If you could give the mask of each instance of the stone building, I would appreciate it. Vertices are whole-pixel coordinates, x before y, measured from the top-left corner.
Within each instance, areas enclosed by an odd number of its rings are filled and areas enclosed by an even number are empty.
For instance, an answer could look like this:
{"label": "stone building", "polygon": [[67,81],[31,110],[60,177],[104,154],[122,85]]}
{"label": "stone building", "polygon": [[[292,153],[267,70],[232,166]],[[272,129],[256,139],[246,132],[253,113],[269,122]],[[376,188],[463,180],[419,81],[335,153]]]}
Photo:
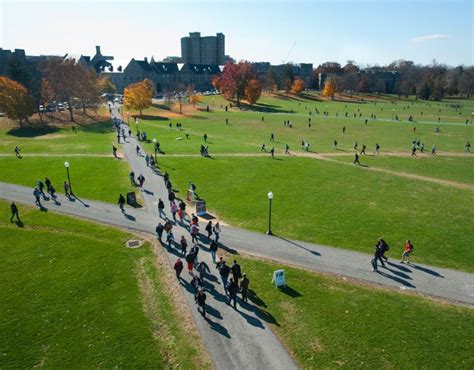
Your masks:
{"label": "stone building", "polygon": [[200,32],[193,32],[188,36],[181,38],[181,42],[182,62],[185,63],[196,64],[219,65],[225,64],[225,36],[221,33],[217,33],[216,36],[209,36],[201,37]]}

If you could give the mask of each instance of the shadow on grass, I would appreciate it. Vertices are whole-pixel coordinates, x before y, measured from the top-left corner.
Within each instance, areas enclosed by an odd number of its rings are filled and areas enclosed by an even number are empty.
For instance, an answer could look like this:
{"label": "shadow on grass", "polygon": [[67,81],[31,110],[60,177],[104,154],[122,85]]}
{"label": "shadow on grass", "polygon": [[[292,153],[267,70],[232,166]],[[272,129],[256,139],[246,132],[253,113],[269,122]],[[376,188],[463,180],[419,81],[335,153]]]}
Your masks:
{"label": "shadow on grass", "polygon": [[171,111],[171,107],[169,105],[163,104],[153,103],[155,104],[152,104],[153,107],[159,109]]}
{"label": "shadow on grass", "polygon": [[140,115],[142,116],[137,116],[141,119],[151,121],[169,121],[169,119],[170,118],[156,115]]}
{"label": "shadow on grass", "polygon": [[59,131],[59,129],[55,127],[48,126],[46,127],[32,127],[14,128],[7,131],[7,135],[9,135],[17,137],[37,137],[46,135],[54,133],[58,131]]}
{"label": "shadow on grass", "polygon": [[303,295],[297,291],[289,286],[287,285],[278,288],[278,290],[284,293],[293,298],[300,297]]}

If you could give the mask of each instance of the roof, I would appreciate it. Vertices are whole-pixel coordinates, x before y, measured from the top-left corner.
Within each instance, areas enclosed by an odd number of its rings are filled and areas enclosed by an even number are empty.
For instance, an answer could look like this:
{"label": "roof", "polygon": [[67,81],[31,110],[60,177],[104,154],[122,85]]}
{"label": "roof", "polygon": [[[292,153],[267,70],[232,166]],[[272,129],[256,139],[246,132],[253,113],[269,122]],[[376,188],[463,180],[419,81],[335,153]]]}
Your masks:
{"label": "roof", "polygon": [[158,74],[174,74],[178,73],[178,66],[176,63],[156,62],[152,62],[151,65]]}
{"label": "roof", "polygon": [[147,72],[153,72],[153,70],[149,63],[147,61],[143,61],[135,60],[135,61],[139,67],[143,70]]}
{"label": "roof", "polygon": [[187,63],[182,67],[181,72],[188,72],[196,74],[219,74],[221,71],[218,65],[198,64]]}

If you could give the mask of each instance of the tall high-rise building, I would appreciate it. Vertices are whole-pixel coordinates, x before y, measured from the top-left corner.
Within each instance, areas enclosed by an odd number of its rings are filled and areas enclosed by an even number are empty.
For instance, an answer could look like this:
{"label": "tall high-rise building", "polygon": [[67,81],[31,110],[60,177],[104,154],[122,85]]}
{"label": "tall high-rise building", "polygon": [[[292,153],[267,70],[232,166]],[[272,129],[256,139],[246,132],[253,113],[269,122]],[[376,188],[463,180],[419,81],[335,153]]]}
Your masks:
{"label": "tall high-rise building", "polygon": [[225,64],[225,36],[221,33],[217,33],[216,36],[209,36],[201,37],[200,32],[193,32],[188,36],[181,38],[181,43],[182,59],[184,63],[200,64],[221,65]]}

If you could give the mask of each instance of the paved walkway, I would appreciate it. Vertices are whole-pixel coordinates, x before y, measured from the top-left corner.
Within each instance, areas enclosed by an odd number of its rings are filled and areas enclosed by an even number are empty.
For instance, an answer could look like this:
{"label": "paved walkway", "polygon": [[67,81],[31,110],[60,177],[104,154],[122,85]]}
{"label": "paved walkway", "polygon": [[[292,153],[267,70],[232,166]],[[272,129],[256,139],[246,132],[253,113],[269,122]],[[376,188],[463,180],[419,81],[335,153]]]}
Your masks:
{"label": "paved walkway", "polygon": [[[369,265],[370,255],[260,234],[237,228],[223,226],[223,232],[221,237],[222,247],[228,251],[237,255],[240,251],[312,270],[333,273],[352,278],[432,295],[474,306],[474,275],[467,273],[417,264],[405,265],[391,262],[379,273],[371,272]],[[199,257],[207,262],[211,269],[211,274],[206,285],[208,294],[209,314],[206,320],[197,312],[188,282],[182,284],[183,291],[212,360],[215,368],[251,368],[293,369],[296,365],[267,325],[274,320],[271,315],[258,306],[250,303],[238,308],[238,312],[227,305],[222,286],[218,281],[216,271],[211,262],[207,246],[207,241],[204,236],[200,241],[201,250]],[[128,143],[122,145],[123,151],[136,175],[143,174],[146,179],[142,195],[146,207],[140,209],[126,208],[126,213],[122,214],[116,205],[82,199],[68,199],[60,194],[56,202],[50,200],[44,202],[47,209],[77,216],[135,230],[153,233],[158,220],[157,200],[160,196],[168,206],[166,189],[162,177],[146,166],[144,158],[135,154],[136,140],[128,138]],[[32,189],[10,184],[0,183],[0,198],[28,204],[34,204]],[[173,230],[176,240],[185,235],[191,247],[189,232],[177,224]],[[179,253],[173,248],[168,253],[169,262],[173,264]],[[184,272],[183,274],[189,282],[190,277]],[[169,206],[165,211],[170,218]],[[287,284],[291,286],[291,278]],[[269,289],[273,289],[269,281]]]}

